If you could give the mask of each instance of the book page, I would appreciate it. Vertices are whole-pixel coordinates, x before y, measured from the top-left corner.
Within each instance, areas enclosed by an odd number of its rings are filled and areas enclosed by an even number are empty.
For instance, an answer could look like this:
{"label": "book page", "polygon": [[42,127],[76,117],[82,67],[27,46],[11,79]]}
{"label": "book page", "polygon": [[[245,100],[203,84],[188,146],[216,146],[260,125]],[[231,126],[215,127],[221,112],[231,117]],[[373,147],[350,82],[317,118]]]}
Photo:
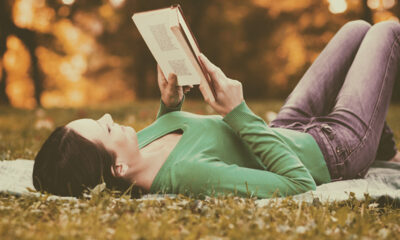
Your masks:
{"label": "book page", "polygon": [[166,77],[171,73],[175,73],[178,77],[178,85],[192,85],[199,84],[202,76],[198,74],[198,69],[193,65],[183,47],[181,42],[179,42],[170,27],[179,26],[177,18],[176,10],[171,8],[162,9],[153,11],[134,14],[132,18],[153,55]]}
{"label": "book page", "polygon": [[168,31],[165,24],[158,24],[154,25],[149,25],[150,30],[158,45],[161,50],[161,51],[165,51],[178,50],[178,48],[174,43],[169,37],[167,31]]}

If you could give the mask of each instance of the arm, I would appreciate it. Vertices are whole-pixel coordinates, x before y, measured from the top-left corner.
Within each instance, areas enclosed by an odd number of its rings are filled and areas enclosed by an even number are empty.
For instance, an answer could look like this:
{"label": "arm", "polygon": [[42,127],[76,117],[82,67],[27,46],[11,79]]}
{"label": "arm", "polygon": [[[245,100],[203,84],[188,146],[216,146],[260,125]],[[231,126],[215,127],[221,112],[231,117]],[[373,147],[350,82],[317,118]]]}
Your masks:
{"label": "arm", "polygon": [[[207,103],[215,110],[223,116],[223,120],[247,143],[252,150],[264,163],[267,169],[273,176],[265,185],[279,190],[282,195],[295,194],[309,190],[315,189],[316,185],[310,173],[283,140],[274,133],[261,118],[255,115],[247,106],[243,98],[242,86],[240,82],[227,78],[223,72],[202,55],[200,59],[209,74],[214,91],[216,93],[215,100],[206,99],[207,94],[203,94]],[[270,180],[275,185],[269,184]]]}
{"label": "arm", "polygon": [[166,79],[159,66],[157,66],[157,78],[159,87],[161,94],[160,107],[156,119],[167,113],[175,111],[180,111],[185,98],[184,94],[188,92],[194,86],[186,86],[182,87],[177,85],[177,76],[171,73],[168,77],[168,82]]}
{"label": "arm", "polygon": [[[267,198],[293,195],[305,192],[309,190],[315,189],[315,183],[301,164],[298,163],[298,159],[290,157],[286,162],[291,162],[287,168],[288,172],[283,174],[277,172],[241,167],[234,164],[231,165],[221,161],[213,156],[198,156],[202,158],[192,163],[188,166],[180,166],[176,176],[177,182],[176,188],[171,192],[198,196],[206,195],[210,196],[232,194],[243,197],[248,197]],[[285,171],[281,168],[281,172]]]}
{"label": "arm", "polygon": [[186,174],[181,179],[178,190],[179,193],[192,193],[196,195],[203,194],[207,195],[232,193],[241,196],[255,196],[261,198],[266,198],[274,196],[285,196],[298,194],[311,190],[315,190],[316,186],[315,182],[309,172],[297,156],[267,125],[263,120],[252,112],[244,101],[223,118],[223,119],[250,147],[255,154],[259,157],[266,166],[267,170],[261,170],[242,167],[235,165],[230,165],[212,156],[207,156],[201,155],[198,160],[193,163],[190,169],[197,169],[194,171],[179,171],[180,174]]}

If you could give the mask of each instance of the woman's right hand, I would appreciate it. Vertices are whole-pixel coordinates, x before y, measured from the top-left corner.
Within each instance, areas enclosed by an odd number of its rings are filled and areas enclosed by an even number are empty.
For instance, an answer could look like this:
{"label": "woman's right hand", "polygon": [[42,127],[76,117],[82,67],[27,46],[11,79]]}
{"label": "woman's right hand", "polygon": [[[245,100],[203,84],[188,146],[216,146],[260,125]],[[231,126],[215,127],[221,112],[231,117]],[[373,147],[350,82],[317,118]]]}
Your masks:
{"label": "woman's right hand", "polygon": [[170,108],[175,107],[182,101],[183,95],[190,91],[190,89],[194,87],[192,85],[184,86],[178,86],[177,77],[175,74],[170,74],[168,77],[168,81],[165,77],[159,65],[157,65],[157,75],[158,83],[161,94],[161,98],[165,105]]}
{"label": "woman's right hand", "polygon": [[205,91],[204,87],[200,84],[200,90],[206,102],[218,113],[223,116],[224,116],[230,112],[244,100],[243,95],[242,85],[239,81],[231,79],[225,76],[221,69],[212,63],[201,53],[200,58],[201,62],[208,73],[210,77],[211,81],[209,83],[210,87],[214,91],[215,95],[215,100],[209,99]]}

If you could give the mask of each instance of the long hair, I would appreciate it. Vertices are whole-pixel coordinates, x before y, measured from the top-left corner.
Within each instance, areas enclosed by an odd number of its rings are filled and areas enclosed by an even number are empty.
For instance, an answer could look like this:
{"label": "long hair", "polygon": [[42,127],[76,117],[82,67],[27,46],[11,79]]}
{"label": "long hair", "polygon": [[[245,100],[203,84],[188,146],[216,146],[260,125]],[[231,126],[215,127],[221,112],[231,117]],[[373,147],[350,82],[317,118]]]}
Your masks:
{"label": "long hair", "polygon": [[114,153],[109,151],[100,143],[94,143],[85,138],[69,128],[63,126],[55,129],[44,143],[36,156],[32,175],[34,187],[39,191],[43,191],[62,196],[71,196],[80,197],[86,188],[92,188],[104,181],[106,184],[107,188],[118,190],[123,192],[129,188],[130,184],[123,179],[114,177],[111,172],[111,166],[114,165],[116,157]]}

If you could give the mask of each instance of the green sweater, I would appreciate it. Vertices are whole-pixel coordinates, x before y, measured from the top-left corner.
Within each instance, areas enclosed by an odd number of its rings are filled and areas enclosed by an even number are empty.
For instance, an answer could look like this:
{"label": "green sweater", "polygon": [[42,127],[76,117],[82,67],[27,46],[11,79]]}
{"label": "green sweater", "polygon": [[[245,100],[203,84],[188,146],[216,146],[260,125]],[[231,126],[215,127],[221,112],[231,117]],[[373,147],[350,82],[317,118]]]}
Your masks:
{"label": "green sweater", "polygon": [[181,129],[183,134],[179,141],[168,157],[153,181],[149,193],[165,193],[182,194],[199,197],[204,195],[213,196],[232,193],[239,196],[255,196],[259,198],[268,198],[274,195],[281,196],[292,195],[315,189],[315,185],[330,182],[330,176],[322,154],[317,144],[311,135],[291,130],[278,128],[270,128],[264,121],[250,110],[244,101],[223,118],[218,115],[201,115],[180,111],[184,98],[176,108],[167,108],[162,101],[156,121],[137,133],[140,148],[173,131]]}

